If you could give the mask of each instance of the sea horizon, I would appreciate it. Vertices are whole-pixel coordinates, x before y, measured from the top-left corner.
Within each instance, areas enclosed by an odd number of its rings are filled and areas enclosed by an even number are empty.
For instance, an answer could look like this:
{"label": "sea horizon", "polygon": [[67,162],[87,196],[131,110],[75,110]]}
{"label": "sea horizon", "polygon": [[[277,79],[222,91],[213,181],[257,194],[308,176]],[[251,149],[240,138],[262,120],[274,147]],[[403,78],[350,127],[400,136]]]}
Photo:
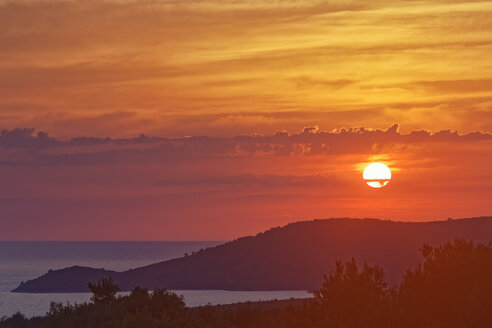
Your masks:
{"label": "sea horizon", "polygon": [[[15,293],[11,292],[20,282],[35,278],[49,271],[77,265],[118,271],[122,271],[183,256],[207,247],[211,247],[224,243],[217,241],[0,241],[0,317],[12,315],[16,312],[20,312],[29,317],[43,315],[48,311],[51,302],[78,304],[90,301],[91,292],[70,293]],[[183,295],[185,303],[191,307],[207,305],[227,304],[240,302],[307,297],[311,295],[305,291],[238,291],[216,290],[173,290],[179,295]],[[120,295],[125,295],[129,292],[121,292]]]}

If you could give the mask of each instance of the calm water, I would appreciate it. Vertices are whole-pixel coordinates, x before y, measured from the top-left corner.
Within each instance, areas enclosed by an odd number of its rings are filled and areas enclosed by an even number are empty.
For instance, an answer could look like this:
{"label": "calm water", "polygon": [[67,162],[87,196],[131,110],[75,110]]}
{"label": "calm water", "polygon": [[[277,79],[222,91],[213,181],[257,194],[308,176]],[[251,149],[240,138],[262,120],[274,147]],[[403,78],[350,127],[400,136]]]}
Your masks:
{"label": "calm water", "polygon": [[[220,242],[0,242],[0,316],[9,315],[18,311],[30,316],[43,314],[48,310],[50,302],[63,302],[80,303],[88,301],[91,295],[88,293],[36,294],[10,293],[20,282],[34,278],[45,273],[50,269],[58,269],[74,265],[79,265],[121,271],[177,257],[204,248],[220,244]],[[249,292],[227,291],[175,291],[184,296],[187,306],[196,306],[210,304],[225,304],[238,302],[277,299],[285,299],[293,297],[310,297],[309,293],[302,291],[269,291]]]}

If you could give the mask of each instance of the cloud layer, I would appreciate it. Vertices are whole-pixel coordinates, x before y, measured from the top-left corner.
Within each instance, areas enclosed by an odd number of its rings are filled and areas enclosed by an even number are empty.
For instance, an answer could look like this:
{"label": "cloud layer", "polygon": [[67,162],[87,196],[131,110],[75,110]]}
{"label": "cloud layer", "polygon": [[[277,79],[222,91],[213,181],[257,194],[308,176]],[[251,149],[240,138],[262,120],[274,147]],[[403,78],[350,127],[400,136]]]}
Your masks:
{"label": "cloud layer", "polygon": [[[155,1],[0,0],[0,226],[0,239],[142,239],[149,240],[192,239],[228,239],[299,219],[336,216],[368,216],[406,220],[422,220],[491,214],[492,110],[492,20],[492,2],[451,0],[423,1],[388,0],[310,1],[211,0]],[[365,164],[381,160],[391,167],[394,179],[382,191],[369,190],[360,177]]]}
{"label": "cloud layer", "polygon": [[396,121],[409,131],[422,128],[430,130],[492,131],[491,85],[492,75],[489,58],[492,49],[491,2],[445,0],[441,1],[283,1],[279,2],[210,0],[206,1],[8,1],[2,0],[0,5],[0,118],[3,127],[35,126],[56,136],[71,137],[82,135],[129,137],[141,133],[178,137],[188,135],[230,136],[255,133],[270,134],[279,129],[298,130],[307,125],[318,125],[328,129],[344,126],[370,126],[383,128]]}
{"label": "cloud layer", "polygon": [[[424,130],[401,133],[397,124],[385,129],[345,128],[325,132],[317,127],[307,127],[298,132],[278,131],[271,135],[245,135],[229,137],[202,137],[166,138],[142,135],[132,138],[90,137],[54,138],[45,133],[27,129],[3,130],[0,135],[0,206],[2,210],[0,239],[142,239],[146,240],[177,239],[227,239],[297,220],[341,216],[374,217],[405,220],[424,220],[463,216],[489,215],[492,209],[490,205],[492,176],[488,165],[492,160],[492,134],[480,132],[462,134],[446,130],[434,133]],[[393,180],[382,190],[374,190],[366,186],[361,178],[364,165],[374,161],[386,162],[393,170]]]}

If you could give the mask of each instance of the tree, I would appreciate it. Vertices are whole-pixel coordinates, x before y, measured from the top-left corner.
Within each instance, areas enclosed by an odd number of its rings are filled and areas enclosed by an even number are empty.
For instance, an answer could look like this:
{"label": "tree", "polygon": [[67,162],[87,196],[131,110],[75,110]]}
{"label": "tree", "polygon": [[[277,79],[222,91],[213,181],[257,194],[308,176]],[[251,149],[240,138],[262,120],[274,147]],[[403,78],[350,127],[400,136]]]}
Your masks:
{"label": "tree", "polygon": [[14,313],[10,318],[3,317],[0,321],[0,326],[1,328],[5,327],[12,328],[28,328],[29,326],[29,321],[24,315],[19,312]]}
{"label": "tree", "polygon": [[435,248],[426,244],[421,250],[425,262],[406,273],[398,291],[398,306],[400,310],[402,326],[407,327],[475,327],[492,327],[492,245],[477,244],[473,242],[460,239]]}
{"label": "tree", "polygon": [[314,293],[315,297],[319,302],[326,314],[326,319],[336,327],[383,327],[388,324],[387,315],[390,292],[387,287],[383,270],[378,266],[370,266],[365,263],[361,271],[353,258],[351,261],[344,263],[338,261],[334,270],[325,278],[321,288]]}
{"label": "tree", "polygon": [[184,302],[183,295],[179,296],[173,292],[166,290],[161,289],[157,289],[152,292],[150,300],[151,300],[151,310],[154,314],[159,313],[165,312],[169,317],[175,317],[181,314],[185,311],[186,307]]}
{"label": "tree", "polygon": [[91,300],[95,303],[108,303],[115,300],[117,292],[120,291],[119,287],[112,278],[104,278],[96,282],[98,283],[93,284],[89,282],[89,288],[93,294]]}

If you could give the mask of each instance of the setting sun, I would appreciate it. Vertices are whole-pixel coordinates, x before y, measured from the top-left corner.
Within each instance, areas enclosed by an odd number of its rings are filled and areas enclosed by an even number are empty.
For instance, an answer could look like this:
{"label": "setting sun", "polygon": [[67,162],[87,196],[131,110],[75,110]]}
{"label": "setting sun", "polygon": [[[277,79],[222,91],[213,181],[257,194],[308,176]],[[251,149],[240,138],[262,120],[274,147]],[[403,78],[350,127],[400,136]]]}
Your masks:
{"label": "setting sun", "polygon": [[391,178],[391,172],[387,165],[377,162],[376,163],[372,163],[367,166],[364,170],[363,174],[363,178],[367,184],[371,187],[376,188],[381,188],[387,185]]}
{"label": "setting sun", "polygon": [[492,0],[291,0],[273,1],[251,0],[96,0],[0,0],[0,328],[102,327],[235,328],[264,327],[397,327],[492,328],[492,115]]}

